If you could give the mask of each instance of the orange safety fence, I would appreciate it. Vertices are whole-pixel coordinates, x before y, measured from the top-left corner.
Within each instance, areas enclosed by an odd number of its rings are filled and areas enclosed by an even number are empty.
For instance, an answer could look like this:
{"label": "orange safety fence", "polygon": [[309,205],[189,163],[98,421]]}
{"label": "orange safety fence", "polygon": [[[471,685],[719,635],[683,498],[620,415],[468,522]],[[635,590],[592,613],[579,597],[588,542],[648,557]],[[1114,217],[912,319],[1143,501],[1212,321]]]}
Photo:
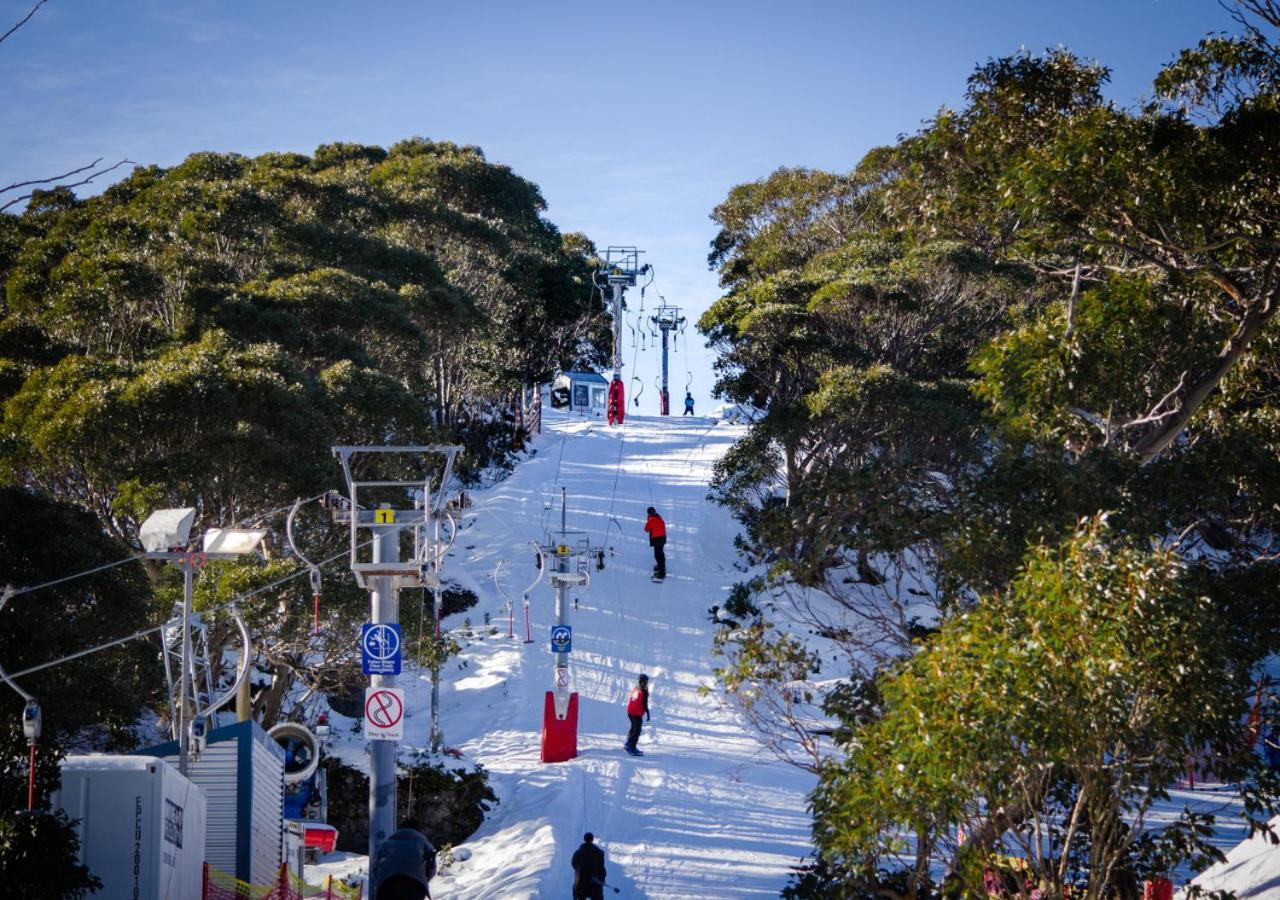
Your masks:
{"label": "orange safety fence", "polygon": [[283,863],[274,882],[269,885],[253,885],[204,863],[203,900],[362,900],[363,889],[361,885],[349,886],[329,876],[324,886],[309,885],[290,872]]}

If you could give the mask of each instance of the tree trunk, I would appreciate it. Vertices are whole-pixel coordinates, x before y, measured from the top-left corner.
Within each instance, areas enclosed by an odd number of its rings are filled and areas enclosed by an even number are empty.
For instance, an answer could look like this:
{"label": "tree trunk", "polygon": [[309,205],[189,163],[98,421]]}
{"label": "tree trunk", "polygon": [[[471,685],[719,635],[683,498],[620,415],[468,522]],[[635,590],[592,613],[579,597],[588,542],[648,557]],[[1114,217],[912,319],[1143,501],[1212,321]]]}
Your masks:
{"label": "tree trunk", "polygon": [[1178,411],[1135,446],[1143,466],[1152,462],[1173,443],[1199,408],[1220,383],[1268,322],[1273,318],[1277,309],[1275,291],[1251,304],[1237,328],[1219,353],[1215,364],[1197,380],[1182,389],[1175,397]]}

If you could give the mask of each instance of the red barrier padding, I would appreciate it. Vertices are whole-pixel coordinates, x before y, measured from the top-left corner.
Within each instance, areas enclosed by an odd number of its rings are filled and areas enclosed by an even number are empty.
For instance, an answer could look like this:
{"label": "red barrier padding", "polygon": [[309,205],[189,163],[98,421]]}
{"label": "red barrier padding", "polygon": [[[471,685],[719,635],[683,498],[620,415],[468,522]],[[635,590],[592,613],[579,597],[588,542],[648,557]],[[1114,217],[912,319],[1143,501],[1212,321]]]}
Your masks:
{"label": "red barrier padding", "polygon": [[625,404],[625,390],[623,382],[619,379],[615,379],[610,384],[608,391],[607,418],[610,425],[616,424],[620,425],[624,423],[626,409]]}
{"label": "red barrier padding", "polygon": [[306,847],[316,847],[326,854],[334,852],[338,832],[335,827],[320,823],[307,823],[305,827],[305,838],[304,842]]}
{"label": "red barrier padding", "polygon": [[545,763],[561,762],[575,758],[577,754],[578,708],[578,696],[576,692],[570,694],[565,718],[561,719],[556,716],[554,691],[547,691],[545,695],[544,708],[544,718],[541,742],[541,760]]}
{"label": "red barrier padding", "polygon": [[1143,900],[1173,900],[1173,884],[1169,879],[1161,878],[1144,881],[1143,886]]}

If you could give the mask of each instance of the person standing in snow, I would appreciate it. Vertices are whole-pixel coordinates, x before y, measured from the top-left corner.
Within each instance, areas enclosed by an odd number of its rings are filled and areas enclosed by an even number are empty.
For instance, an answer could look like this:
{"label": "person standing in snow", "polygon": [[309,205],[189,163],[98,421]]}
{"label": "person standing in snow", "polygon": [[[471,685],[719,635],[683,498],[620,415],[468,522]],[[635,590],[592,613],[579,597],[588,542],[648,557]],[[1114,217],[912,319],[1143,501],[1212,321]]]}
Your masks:
{"label": "person standing in snow", "polygon": [[606,880],[605,859],[603,851],[595,845],[593,834],[588,831],[583,837],[583,844],[572,854],[571,863],[574,871],[573,890],[573,900],[603,900],[603,887]]}
{"label": "person standing in snow", "polygon": [[405,819],[391,835],[379,845],[370,870],[371,900],[422,900],[429,897],[429,882],[436,872],[436,850],[420,831],[415,819]]}
{"label": "person standing in snow", "polygon": [[687,391],[684,401],[684,411],[683,415],[694,415],[694,399],[690,391]]}
{"label": "person standing in snow", "polygon": [[653,549],[655,561],[654,578],[660,580],[665,578],[666,572],[666,560],[665,556],[666,530],[665,522],[651,505],[647,510],[648,517],[644,529],[649,535],[650,544]]}
{"label": "person standing in snow", "polygon": [[639,674],[636,687],[630,693],[627,706],[627,714],[630,721],[630,728],[624,748],[633,755],[641,755],[637,747],[642,728],[642,718],[651,719],[649,704],[648,678],[647,674]]}

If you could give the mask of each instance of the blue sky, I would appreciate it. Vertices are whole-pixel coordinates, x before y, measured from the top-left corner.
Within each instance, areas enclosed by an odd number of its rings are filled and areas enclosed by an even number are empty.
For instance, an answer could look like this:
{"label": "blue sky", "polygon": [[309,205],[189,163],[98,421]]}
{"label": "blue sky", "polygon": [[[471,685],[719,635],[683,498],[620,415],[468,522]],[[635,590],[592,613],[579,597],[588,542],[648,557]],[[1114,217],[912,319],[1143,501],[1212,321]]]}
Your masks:
{"label": "blue sky", "polygon": [[[993,56],[1062,45],[1113,68],[1112,97],[1125,105],[1144,95],[1159,66],[1209,31],[1233,29],[1229,15],[1212,0],[920,0],[916,2],[697,0],[612,6],[585,2],[409,2],[49,0],[27,25],[0,46],[0,184],[69,169],[98,157],[171,165],[194,151],[312,151],[318,144],[341,140],[386,145],[412,134],[472,144],[542,187],[550,218],[563,230],[583,231],[597,243],[638,245],[657,272],[653,291],[699,315],[717,295],[717,281],[704,262],[714,228],[707,215],[733,185],[761,177],[783,164],[848,170],[871,148],[914,130],[941,106],[958,104],[974,64]],[[711,356],[690,328],[688,353],[699,409],[709,408]],[[641,353],[635,370],[649,383],[639,412],[654,413],[656,353]],[[22,17],[35,0],[0,0],[0,32]],[[684,348],[673,360],[673,396],[680,397],[686,379]]]}

